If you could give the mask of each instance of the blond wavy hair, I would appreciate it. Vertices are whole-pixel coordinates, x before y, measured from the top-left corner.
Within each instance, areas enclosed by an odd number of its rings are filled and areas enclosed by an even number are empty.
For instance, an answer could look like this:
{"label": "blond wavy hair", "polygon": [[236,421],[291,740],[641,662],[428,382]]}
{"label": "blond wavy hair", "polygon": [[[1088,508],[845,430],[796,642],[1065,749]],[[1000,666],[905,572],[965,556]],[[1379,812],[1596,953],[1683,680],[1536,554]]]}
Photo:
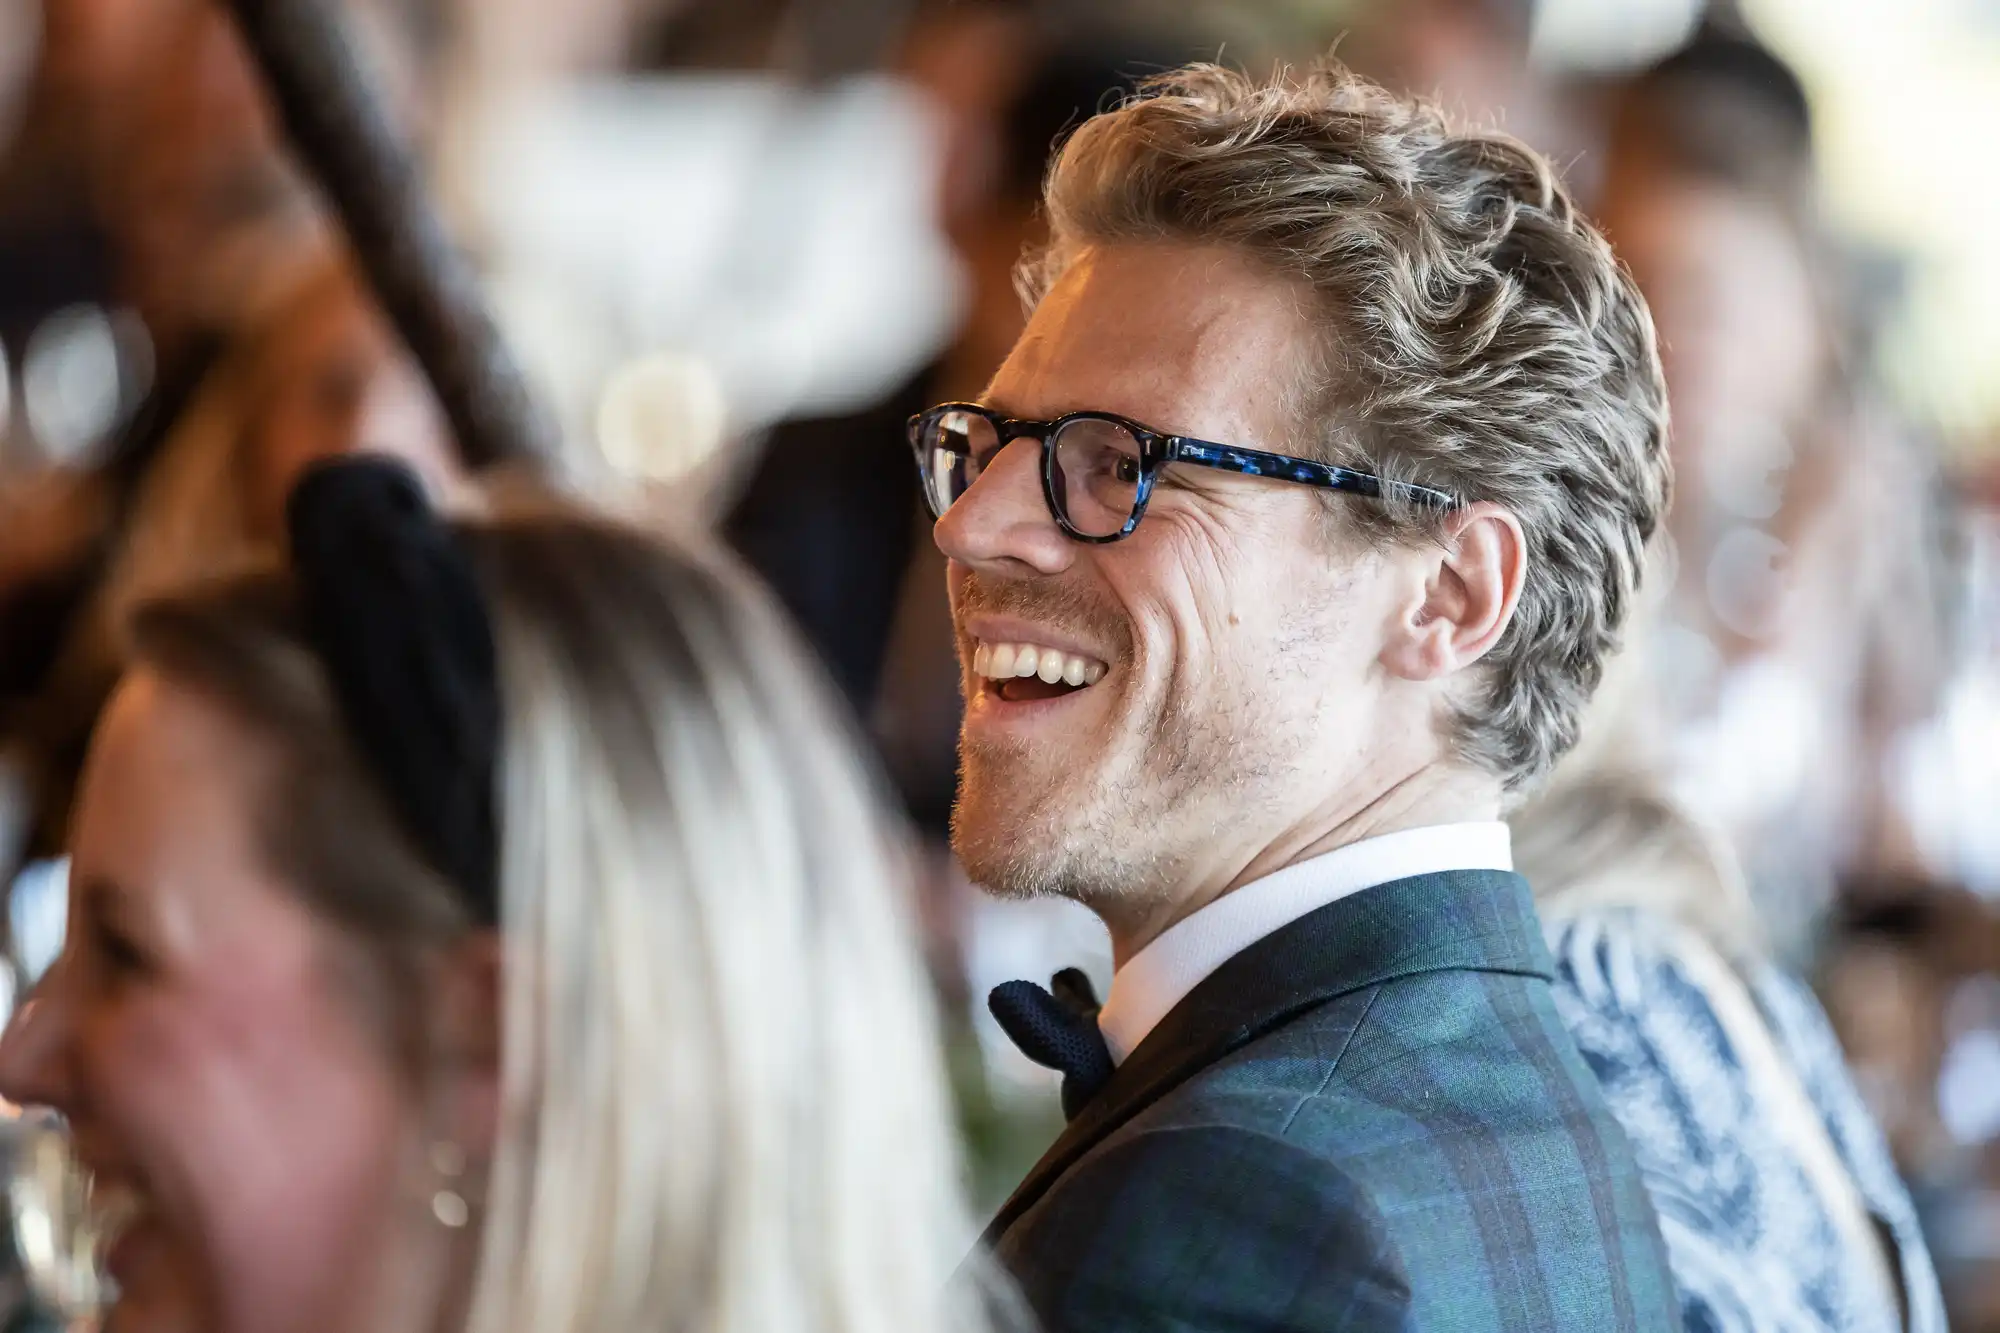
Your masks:
{"label": "blond wavy hair", "polygon": [[[1643,550],[1668,504],[1667,404],[1652,322],[1638,289],[1539,153],[1501,133],[1456,127],[1432,106],[1396,98],[1329,60],[1264,82],[1212,65],[1195,65],[1152,80],[1133,101],[1085,122],[1060,150],[1045,187],[1050,244],[1022,266],[1020,288],[1032,306],[1087,246],[1165,241],[1230,246],[1303,290],[1321,336],[1293,368],[1275,370],[1297,405],[1299,453],[1503,505],[1521,520],[1530,550],[1526,586],[1506,636],[1486,660],[1480,689],[1461,702],[1451,726],[1456,749],[1518,790],[1548,771],[1570,743],[1640,581]],[[1435,512],[1388,504],[1339,509],[1340,522],[1365,524],[1376,539],[1436,540],[1443,519]]]}

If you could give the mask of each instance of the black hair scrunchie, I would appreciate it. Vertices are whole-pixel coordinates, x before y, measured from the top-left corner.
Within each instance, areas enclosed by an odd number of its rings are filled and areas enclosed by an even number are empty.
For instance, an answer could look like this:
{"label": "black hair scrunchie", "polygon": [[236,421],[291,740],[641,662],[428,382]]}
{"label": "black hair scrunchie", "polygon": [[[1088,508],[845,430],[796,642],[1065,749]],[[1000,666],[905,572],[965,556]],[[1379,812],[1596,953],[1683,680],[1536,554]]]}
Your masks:
{"label": "black hair scrunchie", "polygon": [[308,633],[326,671],[350,735],[410,836],[440,872],[462,891],[481,925],[497,925],[499,910],[496,795],[502,714],[494,633],[472,565],[453,532],[433,510],[415,473],[399,462],[377,457],[350,457],[315,464],[294,487],[287,510],[292,564],[301,593]]}

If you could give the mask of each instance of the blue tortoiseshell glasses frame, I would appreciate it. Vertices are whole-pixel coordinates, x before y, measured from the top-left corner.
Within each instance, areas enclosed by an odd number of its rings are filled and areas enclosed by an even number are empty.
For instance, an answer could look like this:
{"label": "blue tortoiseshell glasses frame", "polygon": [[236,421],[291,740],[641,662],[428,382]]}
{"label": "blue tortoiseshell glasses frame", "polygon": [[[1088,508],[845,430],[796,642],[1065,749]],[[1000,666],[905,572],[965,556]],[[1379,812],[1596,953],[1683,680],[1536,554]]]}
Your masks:
{"label": "blue tortoiseshell glasses frame", "polygon": [[1376,499],[1391,497],[1426,508],[1456,508],[1458,499],[1446,492],[1305,459],[1166,434],[1111,413],[1083,411],[1044,421],[1009,418],[976,404],[947,403],[911,417],[907,426],[927,503],[939,519],[964,494],[997,454],[1016,438],[1034,438],[1041,444],[1041,480],[1047,508],[1062,531],[1077,542],[1110,543],[1131,535],[1142,519],[1160,469],[1169,464],[1186,463],[1253,476],[1268,477]]}

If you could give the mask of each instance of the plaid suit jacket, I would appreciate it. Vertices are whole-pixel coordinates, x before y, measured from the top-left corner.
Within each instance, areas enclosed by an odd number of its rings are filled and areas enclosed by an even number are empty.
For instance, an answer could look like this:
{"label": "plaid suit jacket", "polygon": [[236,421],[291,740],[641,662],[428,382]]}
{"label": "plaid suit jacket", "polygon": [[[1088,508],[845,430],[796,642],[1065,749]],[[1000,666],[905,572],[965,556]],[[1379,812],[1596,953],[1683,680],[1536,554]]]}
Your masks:
{"label": "plaid suit jacket", "polygon": [[1428,875],[1370,889],[1312,913],[1237,955],[1183,999],[1086,1105],[993,1221],[985,1238],[1050,1333],[1331,1333],[1335,1330],[1670,1330],[1680,1317],[1655,1216],[1625,1137],[1552,1005],[1549,958],[1526,883],[1514,874],[1481,871]]}

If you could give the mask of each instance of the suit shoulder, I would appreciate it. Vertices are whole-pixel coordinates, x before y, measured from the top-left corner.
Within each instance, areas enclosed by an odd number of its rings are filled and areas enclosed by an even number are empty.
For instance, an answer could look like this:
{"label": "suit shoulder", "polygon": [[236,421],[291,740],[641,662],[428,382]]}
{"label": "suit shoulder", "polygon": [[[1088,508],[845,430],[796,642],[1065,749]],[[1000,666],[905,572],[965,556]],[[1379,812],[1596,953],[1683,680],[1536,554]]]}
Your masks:
{"label": "suit shoulder", "polygon": [[1336,1115],[1348,1144],[1357,1124],[1376,1117],[1407,1131],[1412,1124],[1454,1124],[1500,1131],[1603,1110],[1592,1079],[1560,1019],[1546,978],[1460,970],[1401,977],[1339,997],[1288,1021],[1195,1075],[1140,1117],[1149,1124],[1226,1124],[1296,1140],[1313,1138],[1316,1117]]}
{"label": "suit shoulder", "polygon": [[1275,1136],[1238,1126],[1212,1124],[1127,1130],[1087,1155],[1001,1239],[995,1254],[1016,1279],[1044,1326],[1052,1330],[1160,1330],[1193,1327],[1253,1327],[1285,1333],[1332,1328],[1404,1329],[1411,1302],[1410,1280],[1371,1199],[1335,1162]]}
{"label": "suit shoulder", "polygon": [[[1446,971],[1385,982],[1327,1021],[1315,1013],[1245,1046],[1150,1107],[1126,1128],[1130,1131],[1223,1126],[1326,1160],[1351,1192],[1367,1200],[1411,1246],[1435,1244],[1441,1236],[1475,1238],[1497,1227],[1532,1232],[1573,1217],[1590,1217],[1594,1226],[1571,1237],[1583,1255],[1606,1243],[1651,1256],[1659,1247],[1657,1223],[1629,1142],[1556,1012],[1547,981],[1537,976]],[[1506,1198],[1505,1219],[1486,1216],[1477,1200]]]}
{"label": "suit shoulder", "polygon": [[1024,1234],[1124,1235],[1162,1218],[1223,1230],[1308,1227],[1338,1232],[1351,1242],[1380,1233],[1375,1208],[1363,1187],[1332,1158],[1250,1126],[1210,1123],[1125,1128],[1079,1160],[1010,1234],[1010,1240]]}

